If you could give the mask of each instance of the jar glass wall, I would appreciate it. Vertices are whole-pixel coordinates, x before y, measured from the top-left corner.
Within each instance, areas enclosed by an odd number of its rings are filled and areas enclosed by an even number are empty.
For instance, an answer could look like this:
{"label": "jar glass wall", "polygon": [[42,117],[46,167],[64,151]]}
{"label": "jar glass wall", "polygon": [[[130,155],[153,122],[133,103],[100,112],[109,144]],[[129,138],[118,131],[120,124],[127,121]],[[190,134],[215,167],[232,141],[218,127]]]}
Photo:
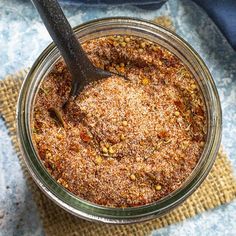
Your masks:
{"label": "jar glass wall", "polygon": [[17,105],[17,121],[18,139],[25,162],[34,180],[45,194],[57,204],[66,210],[75,215],[82,218],[94,221],[119,224],[139,222],[161,216],[184,201],[187,197],[197,189],[209,172],[213,164],[219,148],[221,137],[221,110],[220,103],[216,87],[210,74],[205,64],[191,46],[173,32],[147,21],[128,18],[106,18],[89,22],[76,27],[74,29],[77,36],[81,42],[96,38],[115,34],[137,36],[154,42],[164,47],[179,57],[193,74],[202,91],[207,111],[207,120],[208,124],[207,133],[207,140],[201,158],[192,173],[180,188],[169,195],[154,203],[138,207],[120,208],[112,208],[97,205],[77,197],[64,188],[53,179],[41,162],[33,145],[31,134],[31,128],[32,110],[35,97],[42,81],[59,59],[60,55],[54,44],[50,44],[41,54],[32,67],[22,86]]}

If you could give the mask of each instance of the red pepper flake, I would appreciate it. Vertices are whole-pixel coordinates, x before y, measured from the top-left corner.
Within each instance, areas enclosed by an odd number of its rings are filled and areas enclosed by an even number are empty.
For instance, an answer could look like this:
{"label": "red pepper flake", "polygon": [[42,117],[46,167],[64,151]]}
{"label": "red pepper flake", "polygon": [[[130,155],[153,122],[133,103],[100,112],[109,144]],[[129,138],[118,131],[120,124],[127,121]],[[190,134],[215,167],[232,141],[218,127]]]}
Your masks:
{"label": "red pepper flake", "polygon": [[92,138],[86,131],[81,131],[80,136],[81,139],[85,142],[90,142]]}
{"label": "red pepper flake", "polygon": [[201,108],[203,107],[198,106],[195,110],[195,114],[200,116],[204,116],[204,114],[205,114],[203,109]]}
{"label": "red pepper flake", "polygon": [[160,129],[158,132],[158,136],[161,138],[166,138],[168,135],[167,131],[163,128],[164,129]]}
{"label": "red pepper flake", "polygon": [[179,100],[175,100],[177,101],[174,101],[174,103],[179,110],[184,111],[185,107],[184,103]]}

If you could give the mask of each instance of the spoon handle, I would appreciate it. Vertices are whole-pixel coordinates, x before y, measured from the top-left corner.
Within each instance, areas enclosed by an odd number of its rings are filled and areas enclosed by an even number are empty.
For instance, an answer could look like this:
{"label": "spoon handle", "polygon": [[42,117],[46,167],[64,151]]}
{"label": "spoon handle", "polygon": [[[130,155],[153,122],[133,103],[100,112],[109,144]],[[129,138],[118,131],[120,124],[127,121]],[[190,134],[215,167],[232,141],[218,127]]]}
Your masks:
{"label": "spoon handle", "polygon": [[80,85],[85,84],[88,79],[88,75],[90,74],[90,71],[94,70],[94,66],[90,61],[81,46],[73,31],[60,6],[57,0],[32,0],[32,1],[39,13],[46,27],[54,42],[58,48],[68,67],[72,75],[72,89],[71,94],[74,95],[78,91],[73,91],[79,87],[78,82]]}

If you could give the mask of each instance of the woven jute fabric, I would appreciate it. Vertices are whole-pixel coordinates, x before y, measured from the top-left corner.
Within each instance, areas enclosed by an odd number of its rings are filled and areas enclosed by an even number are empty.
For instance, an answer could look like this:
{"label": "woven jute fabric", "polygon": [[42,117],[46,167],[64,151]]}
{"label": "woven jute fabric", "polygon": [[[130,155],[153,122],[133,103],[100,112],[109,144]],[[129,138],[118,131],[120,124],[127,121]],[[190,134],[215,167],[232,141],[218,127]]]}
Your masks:
{"label": "woven jute fabric", "polygon": [[0,115],[5,121],[15,149],[20,161],[22,169],[26,178],[28,186],[32,192],[34,199],[36,203],[44,226],[45,235],[66,236],[84,235],[88,236],[92,235],[101,236],[141,235],[139,236],[148,235],[152,232],[151,231],[168,225],[182,221],[197,214],[229,202],[236,198],[236,181],[234,178],[230,163],[226,155],[220,149],[215,163],[211,171],[206,179],[203,183],[184,203],[161,218],[138,224],[128,225],[111,225],[88,222],[75,217],[63,210],[46,197],[38,188],[31,178],[22,159],[16,137],[16,124],[15,117],[16,103],[22,82],[28,70],[23,70],[14,75],[9,76],[0,82]]}
{"label": "woven jute fabric", "polygon": [[166,215],[158,219],[139,224],[124,226],[116,226],[89,222],[75,217],[60,208],[45,196],[38,188],[29,175],[21,156],[16,138],[16,132],[15,111],[18,94],[24,77],[25,77],[26,71],[24,70],[12,76],[8,76],[7,78],[0,82],[0,114],[5,121],[14,146],[17,153],[25,176],[27,180],[28,185],[32,192],[40,213],[46,235],[62,236],[67,235],[71,236],[74,235],[104,235],[108,236],[121,235],[147,235],[153,230],[174,223],[178,222],[195,215],[196,214],[229,202],[236,198],[236,181],[233,176],[232,169],[226,155],[220,150],[215,163],[210,173],[199,189],[180,206]]}

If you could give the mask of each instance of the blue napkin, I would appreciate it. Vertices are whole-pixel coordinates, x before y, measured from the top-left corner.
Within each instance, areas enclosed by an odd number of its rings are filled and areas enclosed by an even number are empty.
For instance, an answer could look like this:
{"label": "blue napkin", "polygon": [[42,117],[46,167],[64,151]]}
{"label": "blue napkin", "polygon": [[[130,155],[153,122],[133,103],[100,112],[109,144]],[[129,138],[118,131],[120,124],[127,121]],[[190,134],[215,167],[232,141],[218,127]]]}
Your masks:
{"label": "blue napkin", "polygon": [[192,0],[195,2],[204,9],[207,13],[212,19],[219,28],[233,48],[236,50],[236,0]]}
{"label": "blue napkin", "polygon": [[99,6],[108,5],[133,5],[144,8],[151,9],[157,9],[161,7],[167,0],[60,0],[62,1],[69,2],[73,2],[82,3],[88,5],[93,5],[98,4]]}

